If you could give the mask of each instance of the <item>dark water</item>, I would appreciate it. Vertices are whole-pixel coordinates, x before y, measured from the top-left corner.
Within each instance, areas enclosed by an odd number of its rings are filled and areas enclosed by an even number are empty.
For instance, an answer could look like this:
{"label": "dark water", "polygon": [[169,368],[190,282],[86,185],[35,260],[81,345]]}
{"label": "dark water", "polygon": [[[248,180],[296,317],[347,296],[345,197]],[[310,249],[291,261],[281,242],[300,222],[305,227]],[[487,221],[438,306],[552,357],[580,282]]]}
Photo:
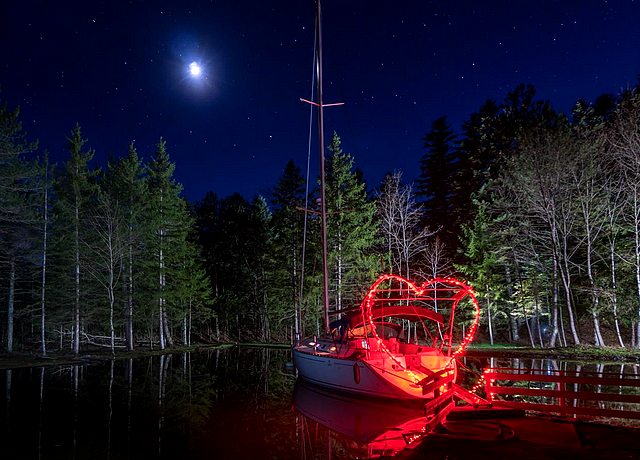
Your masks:
{"label": "dark water", "polygon": [[[419,458],[502,458],[514,445],[494,445],[482,455],[467,456],[458,440],[439,438],[432,442],[429,449],[402,449],[419,444],[419,429],[424,425],[424,412],[420,406],[352,399],[296,383],[295,375],[284,364],[292,359],[288,350],[232,348],[223,350],[110,361],[85,365],[22,369],[0,371],[0,458],[107,459],[187,458],[198,459],[331,459],[363,458],[396,455]],[[493,366],[576,366],[547,360],[493,361]],[[474,383],[473,371],[491,363],[488,359],[467,360],[467,385]],[[632,365],[590,365],[608,372],[638,372]]]}

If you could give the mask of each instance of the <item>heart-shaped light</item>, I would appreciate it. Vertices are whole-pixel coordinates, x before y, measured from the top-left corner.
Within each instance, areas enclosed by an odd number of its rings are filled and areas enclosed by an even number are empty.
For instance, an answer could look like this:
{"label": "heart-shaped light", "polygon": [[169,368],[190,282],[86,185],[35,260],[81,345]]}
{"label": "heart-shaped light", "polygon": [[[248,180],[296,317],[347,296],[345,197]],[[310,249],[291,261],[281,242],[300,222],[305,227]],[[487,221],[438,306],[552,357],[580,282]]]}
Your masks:
{"label": "heart-shaped light", "polygon": [[[419,285],[398,275],[386,274],[379,277],[373,284],[361,304],[362,319],[373,325],[373,306],[377,300],[390,301],[389,297],[383,297],[392,293],[400,293],[399,298],[390,299],[408,304],[422,302],[451,301],[451,310],[448,327],[449,341],[449,356],[455,357],[464,351],[475,336],[477,330],[480,313],[480,309],[472,287],[461,281],[454,278],[434,278]],[[456,309],[459,302],[468,297],[474,305],[474,317],[472,325],[455,351],[451,353],[452,336]],[[375,327],[371,327],[371,331],[378,343],[380,349],[385,352],[400,368],[407,369],[404,365],[395,358],[378,335]],[[379,287],[387,281],[390,283],[397,282],[401,287],[405,284],[406,288],[396,289],[386,289]]]}

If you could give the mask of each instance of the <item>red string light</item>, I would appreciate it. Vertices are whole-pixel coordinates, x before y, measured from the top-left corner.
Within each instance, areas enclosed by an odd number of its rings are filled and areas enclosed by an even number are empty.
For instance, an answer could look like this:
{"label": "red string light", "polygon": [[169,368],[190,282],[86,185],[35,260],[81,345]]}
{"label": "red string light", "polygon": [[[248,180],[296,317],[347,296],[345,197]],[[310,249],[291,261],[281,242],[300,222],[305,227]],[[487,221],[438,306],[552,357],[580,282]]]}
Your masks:
{"label": "red string light", "polygon": [[[474,305],[474,316],[472,325],[456,350],[452,354],[453,359],[464,351],[468,345],[475,337],[477,331],[480,313],[479,305],[472,287],[454,278],[436,278],[418,285],[398,275],[390,274],[383,274],[375,281],[361,304],[362,319],[366,318],[371,327],[371,331],[378,344],[378,348],[391,358],[394,363],[404,370],[408,367],[395,358],[379,336],[374,325],[372,309],[376,294],[385,290],[378,290],[379,286],[386,281],[395,282],[407,286],[406,295],[401,288],[400,300],[408,302],[415,301],[452,300],[451,313],[449,328],[452,333],[454,323],[455,311],[460,301],[468,297]],[[425,296],[425,292],[434,291],[434,297]],[[453,339],[449,333],[449,348]],[[442,291],[442,297],[438,297],[437,293]]]}

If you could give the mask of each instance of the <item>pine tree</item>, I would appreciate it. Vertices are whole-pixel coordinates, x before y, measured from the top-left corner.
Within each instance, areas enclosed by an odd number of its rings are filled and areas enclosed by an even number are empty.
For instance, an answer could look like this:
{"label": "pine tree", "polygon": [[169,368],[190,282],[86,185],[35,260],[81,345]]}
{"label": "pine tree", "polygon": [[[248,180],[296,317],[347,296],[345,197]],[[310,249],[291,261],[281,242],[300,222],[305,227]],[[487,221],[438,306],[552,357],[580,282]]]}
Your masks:
{"label": "pine tree", "polygon": [[[87,140],[83,138],[80,126],[76,125],[71,132],[68,142],[68,148],[70,157],[65,164],[64,174],[59,178],[56,189],[58,194],[57,209],[57,220],[59,236],[62,240],[60,244],[67,248],[66,258],[72,273],[72,297],[71,302],[73,306],[72,319],[72,349],[75,354],[79,354],[80,346],[80,340],[83,298],[87,293],[82,290],[82,284],[85,275],[82,270],[82,262],[85,257],[85,249],[81,242],[87,240],[86,229],[89,203],[95,192],[94,178],[97,173],[89,169],[89,163],[93,157],[94,152],[85,148]],[[65,240],[71,243],[65,244]]]}
{"label": "pine tree", "polygon": [[183,345],[190,347],[194,323],[201,325],[207,324],[214,315],[212,307],[212,293],[210,281],[200,260],[200,251],[197,245],[187,240],[185,249],[180,255],[182,259],[173,281],[169,286],[174,292],[177,301],[176,318],[181,323],[181,338]]}
{"label": "pine tree", "polygon": [[294,312],[294,330],[300,333],[302,298],[302,292],[303,272],[302,261],[304,222],[305,216],[302,210],[305,204],[305,182],[299,169],[293,161],[289,161],[285,167],[283,174],[274,188],[272,195],[272,203],[274,209],[272,223],[273,242],[271,254],[272,261],[271,274],[271,283],[274,300],[274,304],[281,307],[271,313],[284,318]]}
{"label": "pine tree", "polygon": [[464,254],[467,260],[467,264],[456,266],[460,271],[470,277],[483,295],[484,304],[482,310],[486,317],[490,343],[494,343],[495,328],[494,324],[497,309],[496,300],[504,295],[504,278],[499,275],[501,271],[499,266],[501,262],[501,256],[496,252],[499,245],[498,239],[494,234],[495,228],[491,228],[496,224],[487,213],[486,203],[476,202],[476,209],[475,218],[471,226],[463,226],[463,238]]}
{"label": "pine tree", "polygon": [[35,241],[34,226],[37,219],[37,211],[33,203],[34,193],[37,187],[35,179],[36,174],[35,165],[25,159],[25,155],[34,151],[38,145],[28,141],[19,120],[19,109],[10,110],[4,105],[0,105],[0,271],[6,263],[8,286],[7,300],[6,352],[12,352],[14,346],[13,339],[16,300],[17,276],[21,264],[28,259],[28,252]]}
{"label": "pine tree", "polygon": [[127,346],[130,351],[134,349],[134,314],[136,298],[138,297],[136,280],[141,274],[142,267],[138,266],[137,260],[142,255],[143,221],[144,201],[147,191],[147,184],[143,166],[133,143],[131,143],[127,155],[114,163],[109,163],[105,180],[108,184],[108,191],[120,208],[125,229],[124,240],[126,244],[126,253],[124,259],[125,323],[125,335]]}
{"label": "pine tree", "polygon": [[[166,150],[166,141],[160,139],[154,156],[148,166],[148,189],[147,206],[145,215],[148,228],[146,234],[147,259],[150,263],[149,272],[156,274],[146,281],[153,285],[154,299],[158,309],[158,329],[160,348],[164,349],[173,344],[169,320],[178,303],[177,294],[168,287],[178,278],[177,272],[182,269],[186,247],[186,239],[193,222],[188,213],[186,203],[181,197],[182,186],[174,180],[173,175],[175,168]],[[150,269],[155,265],[155,270]]]}
{"label": "pine tree", "polygon": [[354,159],[351,155],[342,151],[340,138],[335,132],[329,147],[330,155],[327,162],[326,189],[328,241],[330,276],[330,287],[334,297],[336,311],[358,305],[364,292],[373,280],[379,264],[373,249],[377,242],[377,229],[373,219],[376,211],[375,204],[368,200],[365,183],[358,179],[357,175],[353,170]]}
{"label": "pine tree", "polygon": [[423,224],[435,230],[439,230],[439,234],[447,247],[451,250],[455,247],[457,230],[453,225],[453,185],[455,154],[454,145],[455,137],[444,116],[433,121],[431,130],[424,138],[424,145],[427,151],[422,157],[420,163],[421,173],[417,181],[417,196],[423,198],[424,216]]}
{"label": "pine tree", "polygon": [[269,259],[268,255],[271,251],[273,242],[271,230],[271,224],[272,216],[264,197],[259,195],[254,200],[251,207],[251,216],[252,230],[249,245],[253,260],[246,269],[251,274],[252,296],[252,303],[254,311],[257,317],[261,341],[266,342],[271,341],[271,331],[269,315],[270,300],[269,295]]}

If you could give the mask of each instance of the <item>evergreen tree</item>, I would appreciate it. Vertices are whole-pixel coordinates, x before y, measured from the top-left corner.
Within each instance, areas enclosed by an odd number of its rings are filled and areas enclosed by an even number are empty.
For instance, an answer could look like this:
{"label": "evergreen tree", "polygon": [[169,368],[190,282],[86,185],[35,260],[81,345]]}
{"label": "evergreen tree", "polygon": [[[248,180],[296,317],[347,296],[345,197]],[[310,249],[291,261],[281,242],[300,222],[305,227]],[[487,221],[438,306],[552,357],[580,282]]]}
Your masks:
{"label": "evergreen tree", "polygon": [[14,326],[17,284],[17,276],[21,266],[29,259],[29,253],[35,242],[35,224],[38,219],[34,199],[37,186],[35,165],[24,157],[36,149],[37,144],[28,141],[19,120],[19,109],[10,110],[4,105],[0,105],[0,272],[8,278],[7,295],[2,297],[7,299],[6,348],[7,352],[12,352],[14,345]]}
{"label": "evergreen tree", "polygon": [[351,155],[342,151],[340,138],[335,132],[329,147],[330,155],[327,162],[326,187],[328,241],[330,276],[330,288],[334,298],[336,310],[358,306],[366,289],[373,280],[379,267],[378,258],[373,250],[377,242],[377,228],[373,220],[376,210],[375,203],[368,200],[366,190],[366,184],[358,179],[356,174],[353,170],[354,160]]}
{"label": "evergreen tree", "polygon": [[452,176],[452,193],[451,236],[450,243],[455,245],[461,236],[460,230],[463,225],[470,226],[474,218],[472,202],[473,198],[477,198],[490,189],[490,183],[496,180],[504,163],[519,152],[524,138],[533,131],[552,128],[558,125],[559,119],[547,101],[535,100],[536,91],[533,85],[519,84],[507,95],[503,102],[499,104],[491,100],[486,101],[477,112],[472,114],[463,125],[463,135],[456,153],[455,170]]}
{"label": "evergreen tree", "polygon": [[264,197],[259,195],[254,200],[251,207],[251,226],[253,230],[250,234],[249,249],[253,255],[251,263],[246,267],[251,276],[252,295],[251,296],[254,313],[258,320],[259,336],[262,341],[266,342],[271,340],[271,330],[269,314],[270,299],[268,290],[269,282],[269,255],[272,250],[273,240],[271,230],[271,224],[272,216]]}
{"label": "evergreen tree", "polygon": [[456,241],[457,229],[453,227],[453,179],[455,164],[455,152],[454,147],[455,137],[444,116],[433,121],[431,130],[424,138],[424,145],[427,151],[421,159],[420,166],[421,173],[417,181],[417,196],[423,198],[424,224],[435,230],[440,229],[439,233],[446,246],[450,248],[455,247]]}
{"label": "evergreen tree", "polygon": [[302,261],[304,222],[305,216],[302,210],[305,204],[305,182],[299,169],[293,161],[289,161],[285,167],[283,174],[274,188],[272,195],[273,212],[272,227],[273,241],[271,255],[271,289],[274,299],[274,309],[271,313],[279,318],[294,316],[294,330],[300,332],[301,327],[302,291],[302,283],[304,278]]}
{"label": "evergreen tree", "polygon": [[62,251],[64,278],[58,281],[62,283],[67,282],[71,285],[72,325],[72,349],[75,354],[79,354],[80,344],[81,322],[83,313],[82,308],[86,303],[84,299],[90,298],[85,288],[83,292],[83,283],[85,276],[81,266],[86,256],[86,251],[82,241],[87,241],[88,237],[86,227],[90,201],[94,195],[95,189],[94,179],[96,172],[89,170],[89,164],[94,154],[93,150],[85,148],[87,140],[83,138],[80,126],[76,125],[71,132],[68,142],[68,149],[70,156],[65,164],[64,171],[57,183],[57,193],[58,197],[56,219],[58,235],[58,246]]}
{"label": "evergreen tree", "polygon": [[495,319],[498,306],[496,301],[504,296],[505,277],[500,276],[500,266],[502,256],[498,254],[499,241],[495,234],[496,222],[487,214],[486,203],[476,202],[476,209],[474,221],[471,225],[463,227],[463,234],[464,254],[468,264],[456,266],[463,273],[471,277],[481,293],[484,304],[481,310],[486,316],[490,343],[494,344],[495,326]]}
{"label": "evergreen tree", "polygon": [[187,235],[193,223],[187,211],[186,203],[181,197],[182,186],[174,180],[173,175],[175,168],[166,150],[166,142],[161,138],[153,157],[148,166],[148,194],[146,202],[148,206],[145,211],[145,219],[148,226],[145,235],[147,255],[147,286],[152,286],[154,302],[157,308],[159,347],[163,349],[173,344],[170,325],[171,314],[178,308],[179,300],[175,291],[169,288],[178,278],[178,273],[184,266],[184,254],[187,249]]}
{"label": "evergreen tree", "polygon": [[[170,289],[175,290],[175,296],[177,300],[176,318],[181,326],[181,340],[184,346],[191,346],[193,324],[204,325],[209,324],[210,320],[214,315],[212,307],[212,293],[210,281],[200,260],[199,247],[191,241],[186,241],[185,250],[181,255],[182,261]],[[210,326],[205,337],[210,341],[212,334]]]}
{"label": "evergreen tree", "polygon": [[128,350],[134,350],[134,313],[136,300],[140,300],[136,287],[136,281],[141,275],[141,268],[137,261],[142,253],[143,234],[144,200],[147,195],[147,184],[143,166],[133,143],[131,143],[127,155],[114,163],[109,163],[106,178],[108,191],[121,210],[124,229],[123,239],[126,245],[126,253],[123,259],[125,317],[125,336]]}

